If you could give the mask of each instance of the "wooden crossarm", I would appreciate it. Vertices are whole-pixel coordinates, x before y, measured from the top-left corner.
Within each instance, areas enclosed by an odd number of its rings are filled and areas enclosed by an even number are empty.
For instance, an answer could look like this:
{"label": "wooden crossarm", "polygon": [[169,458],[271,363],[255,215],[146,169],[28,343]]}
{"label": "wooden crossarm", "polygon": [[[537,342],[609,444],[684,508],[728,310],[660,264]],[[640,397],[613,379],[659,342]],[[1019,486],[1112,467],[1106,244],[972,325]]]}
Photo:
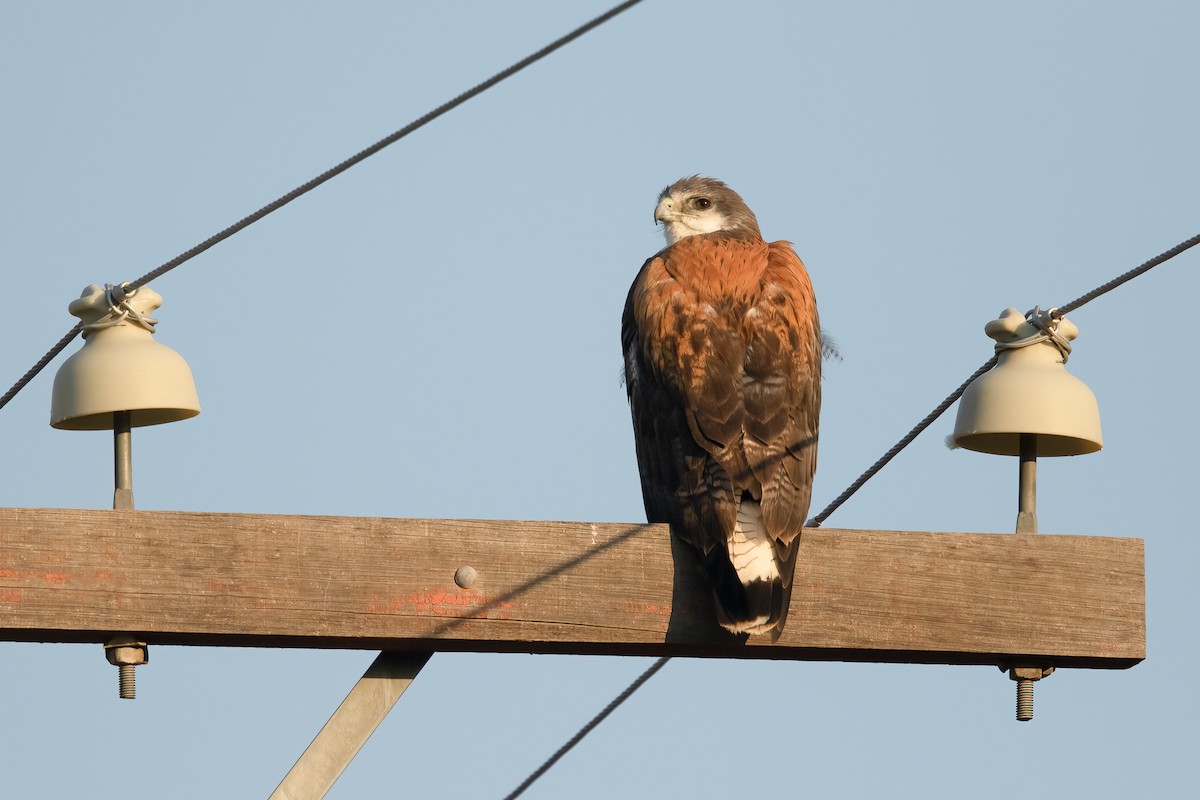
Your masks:
{"label": "wooden crossarm", "polygon": [[[665,655],[963,664],[1034,663],[1057,666],[1127,668],[1145,658],[1144,543],[1136,538],[814,529],[804,531],[787,629],[778,641],[741,640],[716,628],[710,593],[689,550],[671,540],[664,525],[410,519],[55,509],[0,509],[0,640],[103,643],[114,632],[136,633],[152,644]],[[478,576],[467,589],[456,584],[454,576],[465,565]]]}

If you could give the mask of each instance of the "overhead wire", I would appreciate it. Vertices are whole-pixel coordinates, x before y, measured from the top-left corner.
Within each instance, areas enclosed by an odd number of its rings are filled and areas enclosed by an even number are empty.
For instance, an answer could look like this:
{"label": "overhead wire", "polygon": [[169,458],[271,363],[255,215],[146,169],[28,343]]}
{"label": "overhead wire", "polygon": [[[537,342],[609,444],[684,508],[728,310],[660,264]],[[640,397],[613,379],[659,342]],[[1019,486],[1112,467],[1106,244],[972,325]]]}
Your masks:
{"label": "overhead wire", "polygon": [[[857,478],[854,482],[823,510],[808,522],[808,527],[818,527],[837,509],[943,413],[960,398],[973,381],[993,368],[998,363],[998,357],[994,355],[989,359],[881,457]],[[1051,311],[1057,319],[1096,298],[1182,253],[1200,243],[1200,233],[1167,250],[1072,301]]]}
{"label": "overhead wire", "polygon": [[[420,128],[642,1],[627,0],[445,103],[203,241],[135,280],[121,285],[127,291],[133,291],[179,266]],[[972,382],[995,366],[998,357],[993,356],[978,369],[862,474],[828,506],[808,522],[809,527],[817,527],[962,396]],[[665,656],[658,659],[520,784],[503,800],[515,800],[662,668],[672,657]],[[1053,311],[1059,318],[1200,243],[1198,234]],[[4,407],[83,330],[80,322],[69,331],[0,398],[0,408]]]}
{"label": "overhead wire", "polygon": [[819,527],[830,515],[856,492],[954,403],[958,400],[974,380],[992,369],[998,361],[998,357],[993,355],[914,427],[865,471],[822,511],[807,522],[805,527]]}
{"label": "overhead wire", "polygon": [[[287,193],[135,280],[122,285],[128,291],[133,291],[179,266],[310,191],[511,76],[538,61],[642,1],[638,0],[626,0],[528,56],[464,92],[391,134],[383,138]],[[28,370],[0,399],[0,410],[5,406],[82,331],[82,323],[77,324]]]}
{"label": "overhead wire", "polygon": [[1134,268],[1068,303],[1061,306],[1054,312],[1056,317],[1060,317],[1080,307],[1119,286],[1193,247],[1200,243],[1200,233],[1165,251]]}
{"label": "overhead wire", "polygon": [[[979,368],[853,482],[824,509],[806,523],[806,527],[817,527],[952,405],[958,400],[974,380],[992,369],[999,360],[995,354]],[[554,765],[565,753],[575,746],[618,706],[623,703],[670,660],[672,656],[664,656],[659,659],[623,691],[599,714],[503,800],[513,800]],[[1060,317],[1144,273],[1200,243],[1200,233],[1059,308],[1051,311],[1056,317]]]}
{"label": "overhead wire", "polygon": [[670,659],[669,655],[658,659],[573,736],[539,767],[535,770],[511,792],[503,800],[514,800],[550,769],[556,763],[666,664]]}

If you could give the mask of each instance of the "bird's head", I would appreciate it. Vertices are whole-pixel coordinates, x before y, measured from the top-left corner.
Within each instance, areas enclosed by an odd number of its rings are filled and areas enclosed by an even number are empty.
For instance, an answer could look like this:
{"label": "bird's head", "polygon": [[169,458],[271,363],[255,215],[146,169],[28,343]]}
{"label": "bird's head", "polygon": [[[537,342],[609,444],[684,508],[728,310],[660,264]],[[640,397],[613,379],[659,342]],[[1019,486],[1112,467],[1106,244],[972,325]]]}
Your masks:
{"label": "bird's head", "polygon": [[725,231],[741,232],[761,238],[757,220],[740,196],[720,180],[700,176],[690,176],[677,181],[663,190],[659,197],[654,216],[655,222],[664,222],[664,232],[668,246],[689,236]]}

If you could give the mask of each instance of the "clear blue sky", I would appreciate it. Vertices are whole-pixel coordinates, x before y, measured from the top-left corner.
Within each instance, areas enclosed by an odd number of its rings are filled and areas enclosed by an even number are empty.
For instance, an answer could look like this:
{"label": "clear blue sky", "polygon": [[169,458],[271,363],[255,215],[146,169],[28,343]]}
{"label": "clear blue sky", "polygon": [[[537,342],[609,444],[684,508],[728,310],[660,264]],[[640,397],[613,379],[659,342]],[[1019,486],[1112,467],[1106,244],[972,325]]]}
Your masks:
{"label": "clear blue sky", "polygon": [[[629,281],[662,241],[650,218],[658,190],[694,172],[722,177],[747,199],[768,238],[791,239],[812,273],[824,322],[845,356],[827,370],[815,507],[823,506],[991,353],[981,326],[1007,306],[1058,305],[1200,231],[1197,5],[1189,2],[647,2],[153,284],[165,298],[158,337],[191,362],[205,412],[194,420],[135,433],[135,490],[139,508],[374,516],[637,521],[644,519],[620,370],[618,322]],[[1181,796],[1192,783],[1200,689],[1196,680],[1200,547],[1194,521],[1197,380],[1187,342],[1200,254],[1189,253],[1071,315],[1081,332],[1070,366],[1099,396],[1107,447],[1098,455],[1042,462],[1038,512],[1042,531],[1146,538],[1149,659],[1129,672],[1062,670],[1039,686],[1036,721],[1013,722],[1012,684],[994,668],[675,660],[526,796],[534,798],[917,795],[932,798]],[[86,284],[134,278],[605,9],[603,2],[12,3],[0,28],[0,267],[8,285],[0,377],[5,388],[73,324],[65,308]],[[155,647],[133,704],[115,699],[115,676],[97,646],[0,644],[5,712],[0,722],[4,794],[16,797],[266,797],[372,658],[372,653]],[[334,797],[501,797],[650,663],[641,659],[438,654],[329,796]],[[950,413],[829,520],[830,527],[1008,532],[1015,522],[1015,461],[944,448]],[[50,382],[58,361],[0,414],[3,506],[104,508],[111,502],[110,437],[48,428]]]}

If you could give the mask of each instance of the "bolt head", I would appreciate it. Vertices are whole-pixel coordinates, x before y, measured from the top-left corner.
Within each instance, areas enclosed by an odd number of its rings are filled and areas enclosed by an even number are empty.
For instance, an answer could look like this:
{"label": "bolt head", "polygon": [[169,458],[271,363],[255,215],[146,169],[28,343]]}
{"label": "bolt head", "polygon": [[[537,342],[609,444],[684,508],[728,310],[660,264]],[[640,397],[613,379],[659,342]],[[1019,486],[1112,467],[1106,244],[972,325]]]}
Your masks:
{"label": "bolt head", "polygon": [[477,579],[478,575],[476,570],[467,564],[458,568],[454,575],[455,583],[462,588],[471,588]]}
{"label": "bolt head", "polygon": [[146,649],[139,647],[115,647],[106,650],[106,657],[110,664],[119,666],[126,665],[139,665],[147,663],[148,659]]}
{"label": "bolt head", "polygon": [[104,648],[107,660],[112,664],[117,666],[132,665],[140,665],[148,662],[148,652],[146,643],[138,640],[132,636],[123,634],[115,637],[105,644]]}
{"label": "bolt head", "polygon": [[1013,667],[1008,670],[1010,679],[1014,681],[1025,680],[1036,681],[1048,676],[1054,671],[1053,667]]}

